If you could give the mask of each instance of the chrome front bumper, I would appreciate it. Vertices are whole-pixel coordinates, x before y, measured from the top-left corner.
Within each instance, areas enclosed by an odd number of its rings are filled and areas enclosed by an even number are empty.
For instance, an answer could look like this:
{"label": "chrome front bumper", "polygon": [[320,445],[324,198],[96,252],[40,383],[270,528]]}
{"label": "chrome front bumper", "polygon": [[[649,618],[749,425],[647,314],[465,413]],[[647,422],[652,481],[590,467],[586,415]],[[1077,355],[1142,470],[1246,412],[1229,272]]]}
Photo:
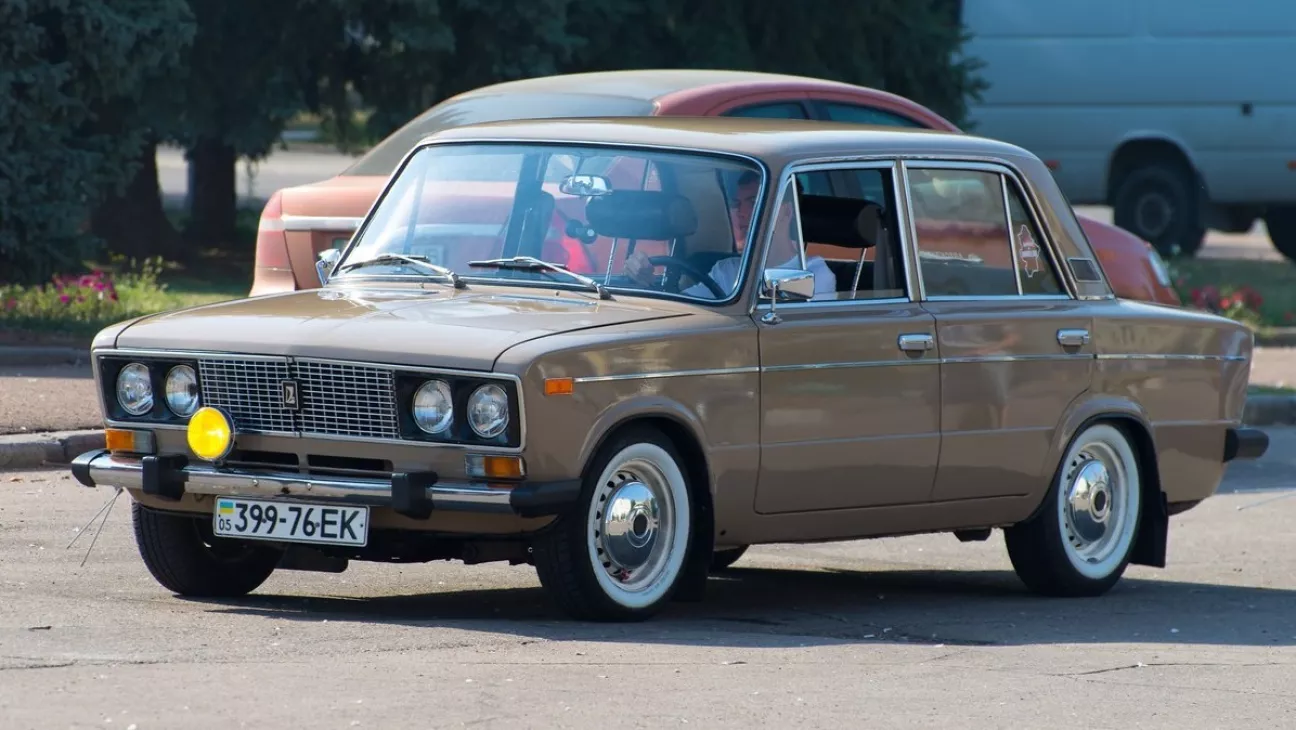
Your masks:
{"label": "chrome front bumper", "polygon": [[391,508],[409,517],[424,518],[437,509],[538,517],[557,515],[577,500],[580,492],[580,482],[523,482],[506,489],[481,483],[441,481],[434,473],[397,473],[389,479],[319,476],[287,472],[255,472],[221,469],[207,465],[190,465],[181,455],[130,457],[99,449],[76,456],[71,465],[72,475],[85,486],[111,486],[137,490],[163,499],[176,500],[187,494],[346,502]]}

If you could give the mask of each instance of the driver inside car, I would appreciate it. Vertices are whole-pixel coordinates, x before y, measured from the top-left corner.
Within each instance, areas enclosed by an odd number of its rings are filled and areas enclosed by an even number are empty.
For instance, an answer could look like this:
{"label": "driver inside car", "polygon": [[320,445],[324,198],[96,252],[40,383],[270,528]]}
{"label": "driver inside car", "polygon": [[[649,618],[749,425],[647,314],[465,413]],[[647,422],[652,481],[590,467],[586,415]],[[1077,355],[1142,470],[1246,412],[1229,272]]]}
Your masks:
{"label": "driver inside car", "polygon": [[[730,215],[733,226],[735,255],[720,260],[709,271],[710,278],[723,290],[732,292],[741,271],[742,255],[748,240],[748,234],[760,185],[760,175],[754,172],[746,172],[739,178]],[[800,269],[800,243],[795,239],[796,229],[791,225],[794,215],[794,202],[790,196],[786,196],[777,216],[769,259],[777,261],[787,256],[783,264],[768,268],[783,268]],[[814,275],[816,297],[836,294],[836,277],[821,257],[813,256],[806,259],[806,269]],[[627,258],[624,271],[633,280],[642,286],[650,286],[652,278],[653,266],[645,254],[637,250]],[[703,283],[698,283],[680,292],[690,296],[712,298],[712,293]]]}

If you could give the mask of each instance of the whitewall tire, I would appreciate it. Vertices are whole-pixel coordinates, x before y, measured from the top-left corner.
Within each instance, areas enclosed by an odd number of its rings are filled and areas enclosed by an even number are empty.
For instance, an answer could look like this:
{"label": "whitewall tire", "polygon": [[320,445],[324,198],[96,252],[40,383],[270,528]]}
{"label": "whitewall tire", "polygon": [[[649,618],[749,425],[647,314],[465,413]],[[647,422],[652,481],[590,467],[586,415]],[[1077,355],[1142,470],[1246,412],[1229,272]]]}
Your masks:
{"label": "whitewall tire", "polygon": [[1034,518],[1005,530],[1005,541],[1014,569],[1028,588],[1040,594],[1056,596],[1092,596],[1104,594],[1119,581],[1129,563],[1138,535],[1144,500],[1142,473],[1134,447],[1125,430],[1105,421],[1088,426],[1074,438],[1057,469],[1043,505]]}
{"label": "whitewall tire", "polygon": [[690,548],[694,522],[692,498],[685,469],[672,443],[656,429],[636,427],[623,431],[602,448],[589,469],[577,507],[559,519],[535,544],[535,560],[540,582],[562,608],[574,618],[597,620],[639,620],[650,617],[669,601],[679,584]]}

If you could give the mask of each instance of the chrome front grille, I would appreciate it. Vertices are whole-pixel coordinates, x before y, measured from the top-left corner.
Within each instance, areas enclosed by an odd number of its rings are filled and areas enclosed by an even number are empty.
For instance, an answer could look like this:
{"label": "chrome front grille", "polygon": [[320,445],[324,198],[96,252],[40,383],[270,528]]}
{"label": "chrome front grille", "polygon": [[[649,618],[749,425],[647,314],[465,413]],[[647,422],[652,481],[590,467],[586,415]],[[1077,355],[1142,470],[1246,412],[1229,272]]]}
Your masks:
{"label": "chrome front grille", "polygon": [[198,363],[202,404],[220,408],[230,414],[239,430],[246,432],[292,433],[296,431],[293,412],[284,405],[282,395],[282,383],[293,378],[289,362],[281,360],[238,359],[200,359]]}
{"label": "chrome front grille", "polygon": [[297,377],[301,385],[302,409],[299,418],[299,429],[305,434],[395,439],[399,436],[394,398],[395,380],[392,371],[367,366],[309,361],[296,362]]}
{"label": "chrome front grille", "polygon": [[[298,434],[306,436],[333,436],[384,439],[399,439],[399,428],[395,402],[395,378],[391,370],[371,366],[306,360],[198,358],[202,403],[224,409],[232,416],[238,431],[248,433]],[[296,387],[297,406],[289,405],[285,392],[288,382]]]}

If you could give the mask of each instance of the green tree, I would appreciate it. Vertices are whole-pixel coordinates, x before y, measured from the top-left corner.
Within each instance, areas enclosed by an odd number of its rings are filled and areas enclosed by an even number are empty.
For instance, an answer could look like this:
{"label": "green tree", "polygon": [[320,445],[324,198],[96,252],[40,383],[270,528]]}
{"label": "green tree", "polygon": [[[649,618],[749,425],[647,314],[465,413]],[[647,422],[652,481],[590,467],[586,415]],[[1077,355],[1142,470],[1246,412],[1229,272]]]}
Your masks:
{"label": "green tree", "polygon": [[140,153],[151,135],[149,116],[158,107],[145,101],[153,91],[169,83],[183,48],[192,36],[192,19],[183,0],[12,0],[0,4],[0,171],[0,282],[43,280],[59,269],[78,267],[94,241],[87,228],[90,211],[106,197],[122,193],[140,168]]}
{"label": "green tree", "polygon": [[977,62],[953,59],[965,40],[952,0],[803,0],[797,3],[757,3],[741,0],[714,0],[702,3],[685,0],[576,0],[571,12],[573,34],[588,39],[563,70],[568,71],[644,68],[728,68],[807,75],[884,89],[923,103],[957,124],[965,120],[967,101],[985,87],[976,74]]}

